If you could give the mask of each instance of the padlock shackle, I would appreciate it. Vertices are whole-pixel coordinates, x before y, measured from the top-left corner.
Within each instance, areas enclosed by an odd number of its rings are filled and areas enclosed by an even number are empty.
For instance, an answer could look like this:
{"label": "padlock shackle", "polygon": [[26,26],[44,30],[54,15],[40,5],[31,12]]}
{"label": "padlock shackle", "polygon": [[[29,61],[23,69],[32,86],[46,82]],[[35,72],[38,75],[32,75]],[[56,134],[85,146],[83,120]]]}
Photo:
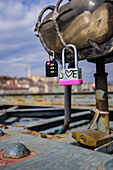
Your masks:
{"label": "padlock shackle", "polygon": [[[53,58],[54,60],[55,58],[55,52],[52,50],[51,50]],[[49,53],[48,60],[48,61],[52,60],[50,58],[51,55]]]}
{"label": "padlock shackle", "polygon": [[54,60],[55,58],[55,52],[52,50],[51,49],[53,56],[52,54],[53,58]]}
{"label": "padlock shackle", "polygon": [[[76,47],[72,44],[68,44],[67,46],[73,48],[74,52],[74,56],[75,64],[75,68],[78,68],[78,64],[77,51]],[[65,68],[65,52],[66,48],[63,48],[62,53],[62,64],[64,70]]]}

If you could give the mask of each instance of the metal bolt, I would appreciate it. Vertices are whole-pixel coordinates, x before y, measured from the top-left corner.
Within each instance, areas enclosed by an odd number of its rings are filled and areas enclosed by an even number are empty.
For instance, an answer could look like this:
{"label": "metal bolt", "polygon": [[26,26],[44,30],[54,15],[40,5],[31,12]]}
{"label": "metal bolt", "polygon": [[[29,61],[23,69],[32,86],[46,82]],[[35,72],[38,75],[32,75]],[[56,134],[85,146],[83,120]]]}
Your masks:
{"label": "metal bolt", "polygon": [[6,148],[6,149],[4,153],[4,157],[18,159],[29,155],[30,153],[30,151],[24,144],[20,143],[14,143],[10,145]]}

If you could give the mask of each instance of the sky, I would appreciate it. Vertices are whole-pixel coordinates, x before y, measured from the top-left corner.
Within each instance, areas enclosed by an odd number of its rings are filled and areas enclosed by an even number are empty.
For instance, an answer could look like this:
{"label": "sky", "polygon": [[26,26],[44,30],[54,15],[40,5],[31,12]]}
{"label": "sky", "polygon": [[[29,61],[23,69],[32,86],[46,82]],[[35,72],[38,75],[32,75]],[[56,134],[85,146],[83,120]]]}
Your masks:
{"label": "sky", "polygon": [[[5,75],[13,77],[26,77],[27,73],[28,67],[30,68],[33,75],[36,74],[43,76],[45,75],[45,62],[46,62],[48,58],[48,54],[47,53],[40,42],[40,41],[35,35],[34,29],[38,16],[40,12],[45,6],[50,5],[55,5],[57,1],[58,0],[4,0],[0,0],[0,75]],[[95,64],[89,63],[86,61],[80,61],[79,63],[79,67],[81,67],[83,71],[83,80],[86,81],[94,82],[94,78],[93,75],[95,72]],[[112,70],[113,72],[113,64],[107,64],[106,69],[106,70],[109,74],[108,79],[108,81],[113,81]]]}

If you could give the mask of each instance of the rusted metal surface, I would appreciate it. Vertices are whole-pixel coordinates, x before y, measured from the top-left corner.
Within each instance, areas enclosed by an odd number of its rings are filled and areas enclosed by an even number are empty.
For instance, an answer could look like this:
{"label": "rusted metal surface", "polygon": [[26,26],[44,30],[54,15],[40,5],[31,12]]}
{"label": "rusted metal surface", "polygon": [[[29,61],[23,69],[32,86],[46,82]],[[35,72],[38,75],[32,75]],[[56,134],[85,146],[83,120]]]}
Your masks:
{"label": "rusted metal surface", "polygon": [[[41,94],[23,95],[13,95],[15,96],[9,95],[8,96],[6,95],[2,96],[1,94],[0,99],[0,103],[2,106],[2,108],[6,108],[6,105],[6,104],[22,106],[26,105],[29,106],[46,106],[46,108],[49,107],[56,106],[60,107],[64,107],[64,93],[55,93],[53,94]],[[72,107],[76,106],[77,107],[81,105],[81,106],[85,105],[83,106],[89,107],[91,105],[95,105],[95,93],[73,93],[71,99],[72,97]],[[3,107],[4,105],[5,107]]]}
{"label": "rusted metal surface", "polygon": [[18,132],[29,135],[38,137],[51,140],[65,143],[70,144],[76,141],[72,140],[72,134],[71,133],[61,134],[63,135],[59,134],[52,135],[43,133],[30,130],[28,130],[22,129],[24,130],[19,130]]}
{"label": "rusted metal surface", "polygon": [[96,94],[96,107],[100,112],[100,116],[97,123],[97,128],[98,130],[106,133],[109,134],[109,112],[108,114],[104,114],[104,112],[108,112],[108,97],[107,82],[107,75],[109,74],[105,73],[105,65],[104,60],[100,59],[98,61],[97,59],[96,65],[96,69],[97,73],[95,74],[95,78]]}
{"label": "rusted metal surface", "polygon": [[[53,107],[64,108],[64,93],[52,93],[54,94],[48,93],[50,94],[36,94],[28,95],[30,94],[22,95],[16,95],[16,93],[13,97],[13,95],[0,95],[0,112],[4,111],[3,112],[4,114],[5,110],[3,109],[7,109],[10,108],[14,106],[18,106],[19,107],[18,109],[38,108],[49,108]],[[95,108],[96,104],[95,99],[95,92],[80,92],[76,93],[72,93],[71,98],[71,104],[72,108],[79,108],[77,107],[84,108]],[[109,104],[109,109],[111,109],[112,111],[113,105],[113,92],[109,92],[108,94]]]}
{"label": "rusted metal surface", "polygon": [[[106,108],[108,108],[108,98],[104,98],[106,99],[101,99],[97,100],[97,105],[96,103],[97,108],[98,108],[103,111],[106,111]],[[98,93],[99,93],[99,92],[98,91]],[[104,115],[103,114],[103,116],[104,116]]]}
{"label": "rusted metal surface", "polygon": [[[36,127],[36,129],[40,129],[43,125],[44,129],[46,129],[49,127],[47,126],[44,127],[44,123],[46,126],[47,119],[46,122],[43,118],[43,120],[38,120],[38,119],[35,121],[28,120],[30,121],[25,123],[24,116],[31,117],[32,117],[32,111],[35,110],[34,115],[34,117],[40,115],[38,114],[42,108],[42,110],[47,106],[37,106],[36,104],[30,105],[32,104],[28,104],[27,100],[29,99],[33,102],[36,99],[34,98],[38,98],[38,95],[34,95],[30,96],[28,94],[28,99],[26,98],[26,105],[24,104],[23,103],[18,105],[18,109],[13,110],[13,111],[8,112],[11,117],[12,115],[12,118],[15,116],[20,116],[19,120],[18,118],[13,119],[10,118],[9,123],[7,120],[7,124],[8,122],[11,126],[11,124],[16,127],[31,127],[32,129],[32,126]],[[77,108],[74,110],[72,109],[73,114],[75,110],[75,112],[81,112],[82,110],[82,108],[78,108],[78,106],[85,106],[83,109],[83,111],[88,110],[91,108],[95,108],[95,105],[93,104],[86,104],[89,103],[93,103],[95,99],[95,93],[80,93],[78,94],[72,94],[72,106],[76,106]],[[50,99],[62,101],[63,100],[63,96],[64,95],[60,94],[52,95],[50,95]],[[110,111],[110,119],[112,119],[112,93],[109,93]],[[7,104],[5,105],[6,104],[0,106],[0,108],[5,112],[6,112],[7,108],[12,108],[15,106],[10,104],[10,105]],[[81,116],[75,118],[75,121],[86,118],[88,116],[86,113],[86,115],[79,117]],[[20,96],[14,97],[9,96],[12,98],[12,102],[14,100],[15,102],[18,98],[24,98],[24,96]],[[42,100],[48,99],[48,95],[42,95]],[[60,119],[58,125],[61,125],[63,122],[64,117],[62,117],[61,121]],[[53,124],[55,123],[51,121],[51,123],[52,123],[50,127],[52,128],[54,124],[54,126],[55,127],[57,123]],[[5,113],[2,113],[5,114],[3,121],[4,122],[7,118],[7,114]],[[91,120],[91,116],[89,112],[89,120]],[[59,111],[60,109],[57,110],[56,115],[58,111],[59,116],[60,115]],[[47,108],[47,112],[46,112],[48,115],[49,108]],[[0,120],[2,120],[2,115],[0,116]],[[44,111],[41,112],[42,116],[43,116],[42,112]],[[53,111],[54,113],[54,109],[53,107]],[[2,127],[5,125],[1,125]],[[55,120],[56,122],[57,120],[57,119]],[[73,104],[76,103],[75,105]],[[51,113],[51,108],[50,111]],[[63,111],[62,108],[61,110]],[[106,114],[101,114],[104,115]],[[23,116],[23,121],[22,119]],[[73,117],[72,119],[74,120]],[[33,101],[32,100],[33,97]],[[17,110],[17,112],[15,111]],[[15,120],[15,124],[14,122]],[[17,124],[16,122],[17,120]],[[6,97],[7,99],[7,96]],[[30,109],[27,109],[28,108]],[[30,122],[32,123],[29,123]]]}
{"label": "rusted metal surface", "polygon": [[48,117],[46,116],[50,117],[63,115],[64,111],[63,109],[57,108],[33,108],[31,109],[16,109],[12,111],[7,110],[6,112],[8,113],[8,116],[13,117],[11,116],[15,117],[13,116],[18,117],[31,117],[31,113],[32,115],[32,117],[37,117],[41,116],[45,117],[43,116]]}
{"label": "rusted metal surface", "polygon": [[[64,120],[64,116],[63,116],[56,118],[52,118],[48,120],[46,120],[45,124],[40,124],[38,125],[34,124],[36,125],[27,126],[28,129],[32,130],[41,131],[55,127],[56,127],[63,124]],[[72,114],[72,117],[71,122],[74,122],[85,119],[88,119],[86,120],[91,119],[92,116],[91,115],[89,111],[86,111],[84,112]]]}
{"label": "rusted metal surface", "polygon": [[7,118],[7,111],[12,111],[16,109],[17,107],[18,106],[14,106],[12,107],[11,107],[6,110],[7,109],[0,110],[0,123],[3,123]]}
{"label": "rusted metal surface", "polygon": [[[11,111],[11,108],[10,111],[4,110],[7,111],[7,116],[5,120],[4,121],[5,125],[0,124],[2,125],[0,127],[3,128],[8,128],[7,126],[9,125],[15,127],[16,128],[22,127],[38,131],[42,131],[48,129],[59,126],[63,124],[64,116],[60,116],[58,115],[63,115],[64,111],[63,109],[55,108],[40,108],[36,109],[31,108],[33,109],[17,109]],[[72,114],[72,118],[71,122],[81,121],[82,119],[89,120],[93,117],[92,116],[88,110],[90,109],[81,109],[77,108],[75,109],[71,109]],[[48,112],[52,117],[50,120],[50,116],[48,116]],[[35,110],[36,113],[32,112]],[[56,114],[53,112],[56,111]],[[28,106],[24,106],[22,107],[26,107]],[[47,116],[46,114],[47,112]],[[12,106],[11,107],[12,109]],[[56,116],[58,117],[55,117]]]}
{"label": "rusted metal surface", "polygon": [[6,132],[11,136],[8,138],[2,139],[0,145],[0,149],[4,150],[5,146],[15,142],[20,141],[26,145],[34,155],[33,157],[29,157],[20,161],[16,162],[12,164],[7,164],[7,166],[0,167],[0,169],[4,170],[9,169],[7,170],[14,169],[28,169],[29,166],[29,169],[44,169],[42,170],[51,169],[64,169],[64,166],[67,170],[71,169],[75,169],[75,166],[78,170],[81,169],[93,169],[95,170],[101,168],[105,169],[109,169],[113,167],[113,160],[112,156],[98,152],[95,152],[91,150],[84,148],[59,142],[41,138],[39,137],[23,134],[20,133],[11,129],[13,130],[6,130]]}
{"label": "rusted metal surface", "polygon": [[[4,129],[8,129],[8,126],[3,124],[0,124],[0,128]],[[1,117],[0,116],[0,118],[1,118]],[[6,119],[5,118],[5,120],[6,120]]]}
{"label": "rusted metal surface", "polygon": [[113,37],[111,38],[106,42],[102,44],[95,44],[99,47],[98,48],[97,50],[94,46],[92,47],[87,49],[79,50],[78,55],[80,60],[84,60],[86,59],[90,62],[95,62],[96,64],[96,60],[97,58],[101,58],[102,57],[105,61],[105,63],[108,63],[113,62]]}
{"label": "rusted metal surface", "polygon": [[[91,151],[93,150],[88,150],[78,145],[78,144],[72,137],[72,132],[78,131],[84,129],[89,126],[90,120],[91,122],[92,117],[89,110],[81,109],[72,109],[73,112],[72,117],[72,122],[68,131],[68,133],[60,135],[56,134],[60,128],[57,124],[61,125],[65,116],[60,116],[53,118],[42,119],[36,118],[32,118],[32,113],[30,117],[26,117],[28,118],[23,117],[21,113],[19,118],[17,117],[13,117],[13,113],[16,109],[7,113],[7,118],[4,123],[8,126],[8,129],[4,129],[4,133],[8,134],[4,138],[0,138],[0,154],[3,154],[5,149],[7,145],[14,143],[20,143],[25,144],[27,148],[31,151],[32,155],[31,157],[26,157],[22,160],[20,159],[15,161],[4,158],[2,158],[1,163],[0,169],[25,169],[29,167],[31,169],[58,169],[64,169],[64,165],[68,169],[72,169],[75,167],[82,169],[86,168],[91,169],[91,168],[96,169],[100,167],[107,168],[108,166],[112,166],[112,156],[107,155],[96,152]],[[27,106],[19,106],[22,112],[23,108],[27,108]],[[12,111],[12,117],[8,116]],[[6,108],[9,108],[7,105]],[[12,104],[11,108],[13,108]],[[36,107],[35,105],[35,109],[37,109]],[[62,159],[63,157],[63,161],[61,161]],[[32,108],[33,110],[33,105]]]}
{"label": "rusted metal surface", "polygon": [[95,149],[95,151],[99,151],[100,152],[109,154],[113,154],[113,141],[111,142],[110,142]]}
{"label": "rusted metal surface", "polygon": [[[16,104],[12,104],[8,105],[8,104],[0,106],[0,110],[2,114],[7,114],[6,119],[3,123],[9,128],[3,130],[6,135],[0,138],[0,155],[4,153],[6,146],[15,143],[20,143],[25,144],[28,149],[30,150],[33,155],[22,160],[20,159],[16,163],[17,159],[15,162],[11,160],[9,162],[5,158],[1,160],[0,156],[1,165],[0,169],[29,169],[44,169],[64,169],[64,167],[68,169],[75,169],[75,167],[78,169],[97,169],[101,168],[108,169],[113,166],[113,160],[112,156],[89,150],[78,145],[78,144],[72,137],[72,132],[82,130],[87,128],[93,116],[90,113],[89,108],[80,108],[72,109],[72,120],[69,129],[66,134],[58,135],[57,133],[64,119],[64,116],[57,116],[56,118],[56,113],[58,112],[58,115],[60,115],[63,110],[62,108],[53,107],[49,107],[37,106],[36,103],[33,105],[27,102],[21,103],[17,105],[18,101]],[[72,100],[76,103],[79,99],[79,103],[76,106],[83,100],[87,99],[86,104],[88,100],[89,102],[94,101],[94,94],[88,95],[90,94],[77,94],[72,96]],[[33,96],[32,97],[28,95],[28,99],[26,96],[18,96],[12,97],[12,101],[18,99],[22,101],[32,100],[36,100],[37,95]],[[60,101],[63,100],[63,95],[57,94],[53,96],[43,95],[39,97],[45,100],[52,99],[56,98]],[[42,114],[42,118],[38,118],[40,117],[38,113],[42,113],[44,112],[49,113],[53,112],[53,116],[55,117],[51,118],[47,117],[46,119]],[[13,162],[10,164],[8,163],[11,161]],[[2,128],[4,125],[1,125]],[[112,118],[112,111],[111,116]],[[89,96],[89,98],[86,97]],[[96,126],[93,127],[96,128]]]}
{"label": "rusted metal surface", "polygon": [[0,154],[0,168],[2,169],[4,167],[15,163],[18,162],[24,161],[24,160],[34,156],[34,155],[32,152],[29,156],[23,157],[25,158],[15,159],[7,158],[3,157],[4,151],[1,151]]}

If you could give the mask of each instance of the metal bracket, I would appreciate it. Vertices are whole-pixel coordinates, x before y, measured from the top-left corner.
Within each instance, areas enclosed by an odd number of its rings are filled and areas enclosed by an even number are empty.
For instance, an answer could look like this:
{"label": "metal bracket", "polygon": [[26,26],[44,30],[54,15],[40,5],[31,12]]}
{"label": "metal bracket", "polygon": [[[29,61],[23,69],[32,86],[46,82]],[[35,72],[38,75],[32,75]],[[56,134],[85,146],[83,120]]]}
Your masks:
{"label": "metal bracket", "polygon": [[109,115],[109,112],[107,111],[101,111],[97,109],[93,109],[92,111],[91,109],[91,113],[95,115],[94,116],[88,128],[89,129],[91,129],[94,125],[99,117],[100,113],[101,114]]}
{"label": "metal bracket", "polygon": [[[70,8],[61,13],[57,12],[59,11],[59,7],[61,3],[63,0],[58,0],[57,4],[55,5],[57,6],[51,6],[53,5],[45,7],[41,12],[39,16],[36,24],[35,27],[34,31],[38,31],[38,35],[37,33],[36,36],[39,37],[42,44],[47,52],[51,55],[53,54],[51,53],[53,53],[51,49],[49,49],[45,43],[43,38],[41,34],[41,30],[40,32],[42,26],[47,23],[53,21],[55,26],[56,31],[59,38],[64,47],[70,52],[73,53],[72,49],[68,47],[64,40],[63,41],[63,37],[61,35],[58,24],[58,19],[63,15],[73,10],[71,9],[73,8]],[[43,21],[41,24],[41,21],[43,14],[48,10],[52,10],[53,11],[53,15],[49,20]],[[67,0],[70,1],[72,0]]]}
{"label": "metal bracket", "polygon": [[42,44],[47,52],[51,55],[53,54],[52,50],[48,48],[44,41],[44,40],[41,34],[41,30],[40,32],[42,26],[47,23],[53,21],[51,18],[48,20],[41,23],[41,20],[43,15],[47,10],[51,10],[54,11],[55,7],[56,6],[48,6],[44,8],[41,12],[39,16],[36,24],[35,27],[34,31],[38,31],[38,35],[35,35],[39,37]]}
{"label": "metal bracket", "polygon": [[93,127],[99,116],[100,112],[98,109],[95,109],[94,111],[94,109],[90,112],[94,113],[95,113],[95,114],[88,128],[89,129],[91,129]]}

